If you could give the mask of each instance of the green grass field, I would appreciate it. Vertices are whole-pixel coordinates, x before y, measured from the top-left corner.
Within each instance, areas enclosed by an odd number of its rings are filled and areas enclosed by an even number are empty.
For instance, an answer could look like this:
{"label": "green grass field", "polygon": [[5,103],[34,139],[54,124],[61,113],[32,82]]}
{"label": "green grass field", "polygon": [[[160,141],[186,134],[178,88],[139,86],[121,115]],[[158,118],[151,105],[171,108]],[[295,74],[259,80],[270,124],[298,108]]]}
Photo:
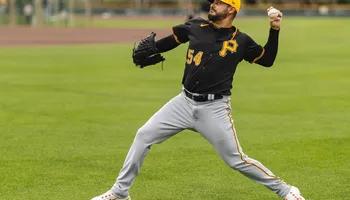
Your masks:
{"label": "green grass field", "polygon": [[[165,103],[180,92],[187,44],[165,54],[164,72],[159,65],[141,70],[133,66],[130,55],[132,44],[119,45],[103,45],[15,48],[0,48],[0,200],[38,199],[68,200],[88,199],[109,189],[113,185],[137,130]],[[260,161],[288,183],[298,186],[308,200],[349,200],[350,164],[349,160],[350,144],[350,56],[349,19],[305,19],[285,17],[280,37],[280,51],[274,66],[269,69],[242,62],[236,73],[232,98],[233,116],[243,150],[251,157]],[[263,200],[279,199],[276,195],[227,167],[214,150],[199,134],[189,131],[185,131],[161,144],[153,146],[130,192],[134,200],[202,200],[206,199]],[[268,33],[268,24],[265,19],[244,19],[237,22],[242,31],[247,32],[258,42],[264,44]]]}

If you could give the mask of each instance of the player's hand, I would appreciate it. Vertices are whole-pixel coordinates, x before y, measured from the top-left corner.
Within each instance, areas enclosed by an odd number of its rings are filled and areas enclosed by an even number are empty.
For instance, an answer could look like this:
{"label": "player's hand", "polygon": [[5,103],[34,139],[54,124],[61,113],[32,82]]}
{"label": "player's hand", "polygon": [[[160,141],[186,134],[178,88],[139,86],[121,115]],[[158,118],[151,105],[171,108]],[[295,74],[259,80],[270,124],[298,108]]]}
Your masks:
{"label": "player's hand", "polygon": [[[282,18],[283,14],[279,9],[278,11],[278,13],[277,17],[273,18],[269,18],[270,22],[270,24],[271,28],[275,30],[279,30],[282,22]],[[273,9],[273,7],[271,7],[267,9],[267,12],[269,12],[269,10]]]}

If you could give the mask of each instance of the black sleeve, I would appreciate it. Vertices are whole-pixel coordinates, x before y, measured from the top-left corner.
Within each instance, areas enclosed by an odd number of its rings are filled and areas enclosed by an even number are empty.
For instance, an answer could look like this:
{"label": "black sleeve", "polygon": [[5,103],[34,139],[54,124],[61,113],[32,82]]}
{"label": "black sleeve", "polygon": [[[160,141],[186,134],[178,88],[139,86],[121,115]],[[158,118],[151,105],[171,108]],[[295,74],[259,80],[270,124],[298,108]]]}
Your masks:
{"label": "black sleeve", "polygon": [[263,56],[258,60],[257,59],[256,63],[266,67],[271,67],[273,64],[276,58],[278,50],[278,46],[279,30],[270,29],[270,32],[268,40],[265,46],[264,45],[265,52]]}
{"label": "black sleeve", "polygon": [[251,63],[254,63],[263,56],[265,51],[263,47],[257,44],[252,38],[247,35],[246,34],[247,39],[246,40],[246,46],[244,54],[244,60]]}
{"label": "black sleeve", "polygon": [[161,39],[157,41],[156,40],[156,45],[157,51],[158,53],[162,53],[173,49],[180,45],[179,44],[176,40],[174,35],[172,34],[168,36]]}
{"label": "black sleeve", "polygon": [[193,21],[194,20],[190,20],[182,24],[172,27],[172,30],[173,34],[161,39],[157,41],[156,42],[157,51],[160,53],[162,53],[173,49],[180,45],[179,44],[188,42],[189,41],[189,37],[188,37],[191,25],[192,25]]}
{"label": "black sleeve", "polygon": [[186,22],[186,23],[175,26],[172,29],[174,37],[177,43],[185,43],[189,41],[189,37],[190,28],[192,24],[192,20],[190,20]]}
{"label": "black sleeve", "polygon": [[247,41],[247,46],[246,51],[244,55],[244,60],[245,60],[251,63],[256,63],[265,67],[271,67],[273,64],[275,60],[277,54],[278,48],[278,42],[279,30],[276,30],[270,29],[269,37],[267,42],[265,46],[263,47],[257,44],[253,39],[248,36]]}

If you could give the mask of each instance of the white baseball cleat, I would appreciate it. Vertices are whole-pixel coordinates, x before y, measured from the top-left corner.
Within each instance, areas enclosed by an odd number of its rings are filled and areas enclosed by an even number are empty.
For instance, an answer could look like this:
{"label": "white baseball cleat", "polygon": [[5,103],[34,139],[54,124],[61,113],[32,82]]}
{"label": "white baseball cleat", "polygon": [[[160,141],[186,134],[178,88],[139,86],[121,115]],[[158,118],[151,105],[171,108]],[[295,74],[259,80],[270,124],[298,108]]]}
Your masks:
{"label": "white baseball cleat", "polygon": [[120,198],[116,197],[112,191],[110,190],[108,191],[103,194],[93,198],[93,199],[90,200],[131,200],[131,197],[129,196],[125,198]]}
{"label": "white baseball cleat", "polygon": [[293,186],[292,186],[289,192],[285,198],[283,199],[286,200],[305,200],[304,197],[301,196],[299,189]]}

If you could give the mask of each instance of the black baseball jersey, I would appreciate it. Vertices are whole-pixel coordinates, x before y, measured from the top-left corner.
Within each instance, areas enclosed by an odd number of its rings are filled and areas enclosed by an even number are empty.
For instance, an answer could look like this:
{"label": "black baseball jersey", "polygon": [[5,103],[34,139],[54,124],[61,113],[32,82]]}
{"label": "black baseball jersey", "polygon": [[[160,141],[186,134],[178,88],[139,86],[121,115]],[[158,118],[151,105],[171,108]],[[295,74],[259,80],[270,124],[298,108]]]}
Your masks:
{"label": "black baseball jersey", "polygon": [[173,32],[176,42],[181,43],[189,42],[186,61],[186,65],[183,78],[182,83],[187,90],[194,93],[205,94],[215,94],[230,95],[231,93],[233,78],[237,65],[243,60],[253,63],[262,57],[265,51],[263,47],[259,45],[250,37],[233,26],[230,28],[220,28],[213,22],[199,18],[198,18],[187,21],[186,23],[179,25],[173,27]]}

